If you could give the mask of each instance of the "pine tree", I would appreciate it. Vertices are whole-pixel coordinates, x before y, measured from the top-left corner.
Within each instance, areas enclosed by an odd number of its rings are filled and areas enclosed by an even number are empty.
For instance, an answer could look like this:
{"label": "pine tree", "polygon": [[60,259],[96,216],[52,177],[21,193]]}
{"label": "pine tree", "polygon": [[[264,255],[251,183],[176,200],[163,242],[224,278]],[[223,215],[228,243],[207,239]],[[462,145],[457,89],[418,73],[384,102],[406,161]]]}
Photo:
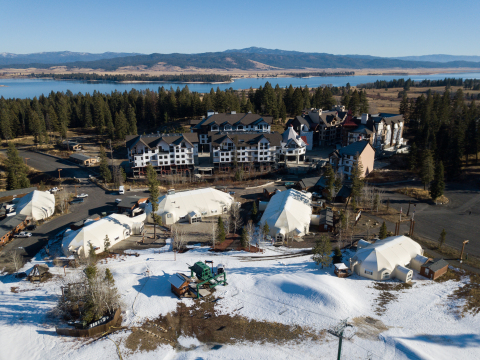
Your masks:
{"label": "pine tree", "polygon": [[106,132],[109,139],[111,140],[115,138],[115,127],[112,118],[112,116],[108,107],[109,106],[105,106],[106,108],[105,112],[105,116]]}
{"label": "pine tree", "polygon": [[127,120],[123,111],[119,111],[121,112],[115,114],[115,130],[116,138],[124,140],[126,136],[128,133],[128,125]]}
{"label": "pine tree", "polygon": [[412,143],[412,144],[409,151],[408,158],[408,162],[409,170],[413,171],[417,169],[418,163],[418,149],[415,143]]}
{"label": "pine tree", "polygon": [[333,199],[334,188],[335,182],[335,174],[333,169],[330,163],[327,163],[325,167],[325,171],[324,175],[326,179],[327,199],[330,203]]}
{"label": "pine tree", "polygon": [[387,228],[385,221],[384,220],[380,228],[379,235],[379,239],[384,239],[388,236],[387,233],[388,233]]}
{"label": "pine tree", "polygon": [[150,196],[149,195],[149,200],[151,204],[152,208],[152,217],[154,224],[154,237],[156,240],[157,213],[159,205],[159,198],[160,196],[158,180],[156,171],[151,164],[148,164],[146,171],[147,173],[147,178]]}
{"label": "pine tree", "polygon": [[100,148],[100,166],[99,164],[100,175],[106,184],[107,183],[111,182],[112,178],[112,175],[110,170],[108,166],[108,162],[106,152],[102,145]]}
{"label": "pine tree", "polygon": [[256,207],[256,203],[254,200],[251,214],[251,218],[255,223],[258,214],[257,205]]}
{"label": "pine tree", "polygon": [[434,201],[441,196],[442,196],[445,188],[444,175],[444,169],[443,162],[441,161],[440,160],[435,168],[435,175],[430,187],[430,193],[431,197]]}
{"label": "pine tree", "polygon": [[400,104],[399,111],[400,114],[402,114],[406,122],[408,121],[409,117],[409,103],[407,95],[407,94],[404,90],[402,100]]}
{"label": "pine tree", "polygon": [[343,257],[341,250],[338,246],[336,247],[335,247],[334,251],[333,260],[332,258],[334,264],[342,263]]}
{"label": "pine tree", "polygon": [[322,268],[331,264],[332,258],[331,259],[332,248],[330,240],[327,235],[323,235],[315,241],[315,245],[312,251],[313,255],[313,259],[317,265],[321,265]]}
{"label": "pine tree", "polygon": [[115,285],[115,281],[113,276],[109,268],[106,268],[105,271],[105,277],[104,279],[109,286],[110,287],[114,286]]}
{"label": "pine tree", "polygon": [[242,229],[241,236],[241,240],[240,238],[241,244],[241,246],[245,248],[247,246],[248,242],[248,235],[246,227],[243,227]]}
{"label": "pine tree", "polygon": [[0,128],[1,134],[3,139],[8,140],[12,138],[13,131],[12,130],[12,124],[10,120],[10,115],[5,106],[0,108]]}
{"label": "pine tree", "polygon": [[355,199],[361,196],[363,187],[364,186],[363,171],[363,166],[359,158],[359,157],[358,153],[355,157],[357,161],[355,163],[352,169],[351,175],[352,183],[352,189],[351,196]]}
{"label": "pine tree", "polygon": [[7,175],[7,190],[13,190],[21,188],[26,188],[30,186],[30,183],[27,176],[28,174],[28,169],[24,163],[24,160],[20,157],[16,148],[13,142],[11,142],[8,147],[7,154],[7,159],[5,163],[6,167]]}
{"label": "pine tree", "polygon": [[221,216],[218,217],[217,228],[217,241],[221,243],[224,241],[225,241],[226,236],[225,231],[225,229],[222,218]]}
{"label": "pine tree", "polygon": [[446,234],[447,234],[445,230],[446,229],[442,229],[442,232],[441,233],[438,242],[439,240],[439,248],[441,248],[444,244],[446,240]]}
{"label": "pine tree", "polygon": [[262,230],[264,237],[268,235],[270,231],[268,223],[265,220],[264,226],[263,224]]}
{"label": "pine tree", "polygon": [[96,251],[92,243],[91,242],[87,243],[89,244],[88,254],[90,262],[93,263],[95,262],[96,258]]}
{"label": "pine tree", "polygon": [[97,134],[102,135],[104,134],[105,126],[105,104],[101,95],[96,95],[98,96],[94,96],[93,119],[95,126],[97,130]]}
{"label": "pine tree", "polygon": [[424,185],[424,190],[430,183],[434,177],[434,164],[432,155],[430,151],[431,150],[424,150],[423,158],[422,159],[422,163],[421,174],[420,174],[422,182]]}
{"label": "pine tree", "polygon": [[110,249],[111,244],[109,239],[108,235],[106,235],[104,241],[104,252],[108,253]]}
{"label": "pine tree", "polygon": [[133,108],[130,104],[127,112],[128,130],[128,134],[132,135],[136,135],[137,133],[137,122],[134,108]]}

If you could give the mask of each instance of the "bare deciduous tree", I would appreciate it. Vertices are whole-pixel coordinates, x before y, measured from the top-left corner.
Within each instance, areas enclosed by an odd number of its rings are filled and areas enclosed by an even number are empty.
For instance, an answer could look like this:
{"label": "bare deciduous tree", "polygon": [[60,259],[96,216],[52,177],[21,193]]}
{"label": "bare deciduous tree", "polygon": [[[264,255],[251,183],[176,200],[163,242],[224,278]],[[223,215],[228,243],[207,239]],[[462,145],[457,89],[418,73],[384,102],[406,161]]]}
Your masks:
{"label": "bare deciduous tree", "polygon": [[231,219],[231,223],[234,230],[234,233],[237,233],[237,231],[243,224],[243,220],[241,217],[240,209],[240,205],[235,202],[231,205],[229,213]]}
{"label": "bare deciduous tree", "polygon": [[15,273],[18,273],[19,269],[20,269],[23,267],[24,263],[24,259],[19,250],[12,250],[9,255],[10,259],[11,262],[15,270]]}
{"label": "bare deciduous tree", "polygon": [[172,236],[173,240],[173,247],[176,249],[181,249],[184,247],[186,239],[186,232],[184,227],[180,225],[177,224],[172,226],[171,231]]}
{"label": "bare deciduous tree", "polygon": [[68,209],[68,204],[70,197],[71,194],[69,193],[65,190],[61,190],[56,193],[57,200],[57,207],[61,214],[64,214]]}
{"label": "bare deciduous tree", "polygon": [[252,242],[254,242],[255,238],[255,227],[252,220],[249,220],[246,226],[247,232],[247,240],[249,249]]}
{"label": "bare deciduous tree", "polygon": [[218,230],[217,227],[217,223],[216,221],[212,221],[210,225],[210,232],[212,243],[212,247],[215,248],[215,244]]}

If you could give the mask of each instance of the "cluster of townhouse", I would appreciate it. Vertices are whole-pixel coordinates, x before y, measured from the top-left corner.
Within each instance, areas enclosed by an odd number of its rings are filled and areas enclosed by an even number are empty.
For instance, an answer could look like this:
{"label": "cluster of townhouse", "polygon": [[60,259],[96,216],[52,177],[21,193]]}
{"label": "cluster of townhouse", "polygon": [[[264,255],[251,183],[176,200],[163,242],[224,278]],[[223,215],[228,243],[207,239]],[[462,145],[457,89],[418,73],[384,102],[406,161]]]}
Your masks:
{"label": "cluster of townhouse", "polygon": [[[337,150],[330,156],[330,162],[341,172],[349,176],[354,160],[355,154],[350,154],[354,151],[365,158],[374,158],[376,151],[404,145],[403,134],[404,117],[394,114],[363,114],[359,117],[355,117],[345,110],[345,106],[337,106],[333,109],[326,111],[319,109],[304,110],[302,114],[288,121],[283,134],[271,131],[273,118],[251,113],[238,113],[234,111],[227,113],[208,112],[206,118],[198,121],[192,121],[191,133],[175,134],[129,135],[126,139],[129,160],[135,176],[144,176],[146,166],[151,163],[158,173],[191,173],[198,164],[198,153],[209,153],[213,169],[226,169],[236,164],[245,167],[258,167],[282,163],[300,163],[304,161],[307,151],[317,147],[337,146]],[[362,146],[348,147],[360,141]],[[371,171],[369,159],[367,166],[366,173]],[[366,142],[371,146],[367,150]]]}

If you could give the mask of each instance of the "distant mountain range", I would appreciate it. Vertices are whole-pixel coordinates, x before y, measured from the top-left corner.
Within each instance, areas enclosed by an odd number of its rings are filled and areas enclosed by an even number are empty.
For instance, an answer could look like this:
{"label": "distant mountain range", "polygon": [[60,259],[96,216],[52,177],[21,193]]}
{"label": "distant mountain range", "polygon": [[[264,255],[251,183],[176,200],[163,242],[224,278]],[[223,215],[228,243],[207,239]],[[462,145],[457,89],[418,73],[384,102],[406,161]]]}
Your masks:
{"label": "distant mountain range", "polygon": [[193,54],[158,54],[116,53],[108,52],[101,54],[66,52],[54,52],[20,55],[5,53],[0,53],[0,68],[23,68],[32,67],[45,69],[54,66],[66,65],[70,68],[85,68],[102,69],[110,71],[115,70],[120,67],[133,66],[142,66],[151,67],[160,63],[168,66],[205,68],[256,70],[260,69],[262,64],[272,68],[287,69],[303,69],[307,68],[324,69],[330,68],[345,69],[360,69],[364,68],[379,69],[400,68],[398,69],[415,68],[457,68],[461,67],[480,68],[480,56],[427,55],[416,57],[388,58],[365,55],[336,55],[325,53],[311,53],[253,47],[242,49],[233,49],[220,52],[216,52]]}
{"label": "distant mountain range", "polygon": [[62,64],[79,61],[90,61],[120,57],[139,55],[138,53],[125,53],[107,52],[99,54],[79,52],[62,51],[60,52],[46,52],[26,54],[0,53],[0,65],[23,64],[30,64],[34,63],[47,64]]}

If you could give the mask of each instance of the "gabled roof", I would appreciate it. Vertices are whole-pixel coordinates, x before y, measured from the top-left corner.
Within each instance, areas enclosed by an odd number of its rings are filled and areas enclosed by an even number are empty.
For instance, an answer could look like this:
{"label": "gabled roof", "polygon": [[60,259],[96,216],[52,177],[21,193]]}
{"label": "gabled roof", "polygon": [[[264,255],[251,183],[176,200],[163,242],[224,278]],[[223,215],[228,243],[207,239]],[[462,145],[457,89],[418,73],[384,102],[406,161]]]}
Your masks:
{"label": "gabled roof", "polygon": [[117,207],[125,208],[129,208],[130,209],[136,205],[140,200],[144,200],[144,201],[148,200],[148,196],[128,196],[120,198],[123,200],[119,203],[118,203]]}
{"label": "gabled roof", "polygon": [[14,229],[20,224],[24,222],[26,220],[27,216],[22,214],[18,214],[16,215],[11,217],[7,217],[4,219],[0,221],[0,237],[2,237],[13,230]]}
{"label": "gabled roof", "polygon": [[271,124],[273,120],[273,117],[263,117],[257,114],[247,113],[237,113],[233,114],[229,113],[221,113],[219,114],[214,114],[204,120],[195,126],[195,128],[200,128],[203,126],[212,125],[210,124],[214,123],[218,125],[227,123],[231,125],[238,124],[248,125],[257,123],[263,121],[269,124]]}
{"label": "gabled roof", "polygon": [[[256,144],[263,138],[265,138],[269,141],[271,145],[276,146],[281,146],[282,136],[277,133],[255,133],[237,132],[233,132],[223,133],[219,132],[211,135],[210,136],[211,143],[219,145],[227,138],[231,140],[237,145],[247,144],[251,145]],[[235,143],[237,139],[238,143]],[[240,141],[243,140],[243,142]]]}
{"label": "gabled roof", "polygon": [[319,225],[325,225],[332,226],[334,225],[333,218],[333,213],[332,209],[328,208],[320,211],[320,214]]}
{"label": "gabled roof", "polygon": [[442,258],[435,258],[435,259],[427,261],[422,267],[425,267],[434,272],[439,270],[450,264],[445,260]]}
{"label": "gabled roof", "polygon": [[179,145],[183,140],[193,146],[193,144],[199,142],[197,133],[184,133],[182,134],[173,134],[133,135],[126,135],[126,148],[130,149],[140,142],[149,148],[157,147],[162,140],[169,144]]}
{"label": "gabled roof", "polygon": [[300,184],[303,189],[307,189],[316,186],[320,179],[320,177],[318,176],[309,176],[311,177],[306,177],[299,181]]}
{"label": "gabled roof", "polygon": [[371,146],[369,142],[367,141],[361,140],[363,141],[358,141],[351,144],[338,150],[336,150],[330,154],[330,157],[339,156],[350,155],[354,156],[358,154],[361,155],[365,148],[369,145]]}

